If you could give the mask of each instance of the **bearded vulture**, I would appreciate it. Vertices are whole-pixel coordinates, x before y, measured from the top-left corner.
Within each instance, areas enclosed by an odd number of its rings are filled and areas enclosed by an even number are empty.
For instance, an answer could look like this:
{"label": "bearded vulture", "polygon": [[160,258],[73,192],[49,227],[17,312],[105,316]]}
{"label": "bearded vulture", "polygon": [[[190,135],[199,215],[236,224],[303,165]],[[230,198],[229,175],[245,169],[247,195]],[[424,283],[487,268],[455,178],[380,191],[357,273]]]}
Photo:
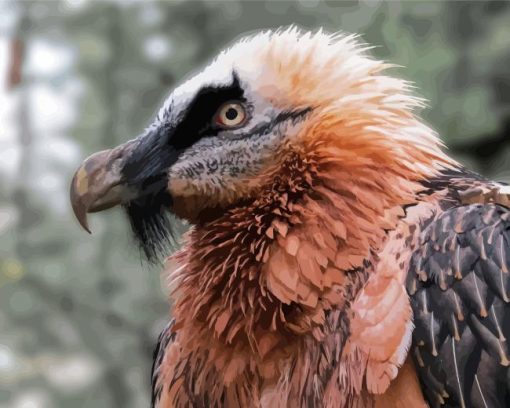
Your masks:
{"label": "bearded vulture", "polygon": [[510,322],[510,188],[469,171],[445,153],[438,137],[415,113],[424,103],[412,93],[412,84],[386,73],[391,66],[368,55],[369,48],[353,35],[304,32],[295,27],[247,36],[220,53],[209,65],[173,91],[142,135],[117,147],[89,156],[77,171],[71,185],[71,204],[81,225],[88,230],[87,214],[119,205],[124,208],[134,232],[149,260],[161,256],[172,233],[169,212],[191,224],[178,251],[167,259],[168,290],[173,301],[169,323],[161,335],[155,351],[152,378],[152,406],[157,407],[448,407],[509,408]]}

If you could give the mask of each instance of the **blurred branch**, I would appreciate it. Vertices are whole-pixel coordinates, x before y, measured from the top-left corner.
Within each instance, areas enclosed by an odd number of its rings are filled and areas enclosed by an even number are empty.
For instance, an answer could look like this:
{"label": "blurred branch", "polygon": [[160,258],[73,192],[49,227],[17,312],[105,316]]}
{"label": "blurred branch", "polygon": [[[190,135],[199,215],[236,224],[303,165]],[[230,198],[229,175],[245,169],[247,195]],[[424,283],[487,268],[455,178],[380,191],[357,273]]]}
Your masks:
{"label": "blurred branch", "polygon": [[23,41],[19,38],[13,38],[9,45],[10,50],[9,53],[9,66],[7,72],[7,77],[6,82],[8,90],[11,90],[21,83],[22,77],[22,70],[24,51]]}

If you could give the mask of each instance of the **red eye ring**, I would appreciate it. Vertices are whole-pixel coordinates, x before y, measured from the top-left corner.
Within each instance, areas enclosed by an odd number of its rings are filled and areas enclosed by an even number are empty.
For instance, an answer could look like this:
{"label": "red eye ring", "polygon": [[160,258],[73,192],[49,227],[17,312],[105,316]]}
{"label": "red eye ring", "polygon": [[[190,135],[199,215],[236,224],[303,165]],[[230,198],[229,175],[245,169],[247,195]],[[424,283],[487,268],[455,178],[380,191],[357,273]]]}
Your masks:
{"label": "red eye ring", "polygon": [[245,123],[247,116],[246,110],[243,104],[239,102],[235,101],[231,101],[222,105],[218,110],[215,116],[215,123],[220,126],[224,128],[237,128],[241,126]]}

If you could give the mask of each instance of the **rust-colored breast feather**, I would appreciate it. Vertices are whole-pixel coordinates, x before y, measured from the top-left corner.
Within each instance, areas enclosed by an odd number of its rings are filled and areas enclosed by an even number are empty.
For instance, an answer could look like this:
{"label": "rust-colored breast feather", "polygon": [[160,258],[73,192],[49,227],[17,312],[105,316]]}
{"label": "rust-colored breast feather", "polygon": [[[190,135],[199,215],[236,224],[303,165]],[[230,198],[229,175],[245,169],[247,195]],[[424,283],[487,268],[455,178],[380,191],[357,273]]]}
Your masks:
{"label": "rust-colored breast feather", "polygon": [[[401,284],[403,273],[398,267],[380,259],[379,255],[394,240],[400,242],[411,227],[407,224],[397,228],[405,214],[401,206],[416,203],[412,193],[418,184],[395,177],[393,172],[375,182],[372,173],[381,171],[375,163],[352,168],[359,172],[359,182],[355,185],[334,160],[325,160],[338,152],[317,152],[315,158],[304,160],[300,154],[288,154],[286,162],[269,178],[274,181],[253,201],[231,208],[223,216],[199,224],[189,233],[184,249],[173,259],[177,266],[170,276],[174,284],[174,323],[170,331],[172,339],[159,354],[155,382],[160,407],[175,406],[353,406],[361,401],[373,404],[372,393],[381,393],[398,374],[398,368],[404,363],[411,329],[411,311]],[[382,198],[376,202],[370,198],[376,191]],[[388,230],[393,230],[396,235],[388,239]],[[351,182],[354,193],[344,187]],[[402,259],[400,269],[405,268],[407,262]]]}
{"label": "rust-colored breast feather", "polygon": [[[341,246],[333,229],[334,219],[321,217],[320,200],[312,205],[316,215],[314,224],[304,222],[306,211],[293,212],[295,198],[304,199],[303,186],[310,181],[303,180],[278,206],[264,207],[259,200],[246,208],[258,223],[244,224],[248,218],[238,210],[201,230],[195,229],[188,238],[188,247],[177,256],[182,268],[177,271],[175,320],[163,333],[156,353],[153,383],[154,401],[157,407],[204,406],[402,407],[451,406],[506,406],[505,376],[508,364],[508,275],[510,211],[494,203],[456,207],[467,194],[454,189],[443,189],[427,193],[402,216],[385,238],[379,242],[379,251],[360,265],[352,264],[331,271]],[[304,244],[306,256],[297,256]],[[279,272],[273,283],[269,274]],[[308,233],[298,234],[300,228]]]}

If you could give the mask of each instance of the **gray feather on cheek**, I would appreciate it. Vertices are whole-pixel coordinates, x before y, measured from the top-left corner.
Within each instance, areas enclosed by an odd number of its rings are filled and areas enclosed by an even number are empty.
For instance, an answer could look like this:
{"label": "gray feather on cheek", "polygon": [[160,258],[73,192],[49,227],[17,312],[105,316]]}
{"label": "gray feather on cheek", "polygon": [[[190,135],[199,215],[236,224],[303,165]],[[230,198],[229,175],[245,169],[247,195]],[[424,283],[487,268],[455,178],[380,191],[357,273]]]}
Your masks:
{"label": "gray feather on cheek", "polygon": [[172,167],[169,173],[169,179],[182,181],[179,185],[185,185],[188,194],[194,190],[201,194],[208,191],[214,191],[217,187],[228,188],[234,188],[241,182],[257,175],[266,167],[277,159],[277,152],[281,151],[282,146],[290,141],[301,125],[300,121],[289,118],[274,125],[260,126],[252,129],[252,134],[243,134],[237,131],[234,135],[224,132],[216,137],[204,138],[186,150]]}

